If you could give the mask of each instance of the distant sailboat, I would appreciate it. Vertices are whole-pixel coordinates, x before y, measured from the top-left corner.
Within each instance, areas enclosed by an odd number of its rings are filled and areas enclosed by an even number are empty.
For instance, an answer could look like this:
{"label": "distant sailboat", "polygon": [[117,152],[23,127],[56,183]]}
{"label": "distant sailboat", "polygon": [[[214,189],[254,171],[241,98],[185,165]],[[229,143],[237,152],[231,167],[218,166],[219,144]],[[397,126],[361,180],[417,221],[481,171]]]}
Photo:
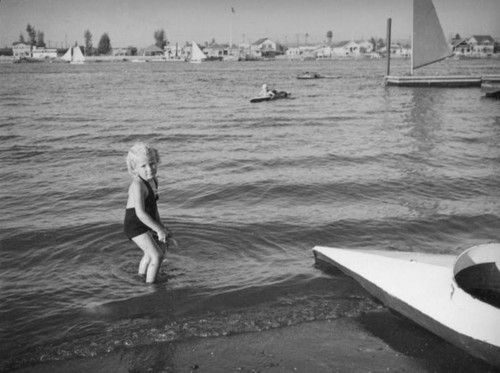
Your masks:
{"label": "distant sailboat", "polygon": [[453,51],[447,40],[441,25],[434,6],[432,0],[413,0],[413,24],[411,66],[410,76],[391,76],[389,71],[390,67],[390,19],[388,23],[388,72],[385,79],[386,85],[407,86],[433,86],[458,87],[481,86],[481,76],[413,76],[414,70],[434,63],[440,61],[453,55]]}
{"label": "distant sailboat", "polygon": [[208,57],[201,51],[201,50],[197,44],[193,41],[192,46],[192,52],[190,62],[193,63],[200,63]]}
{"label": "distant sailboat", "polygon": [[72,64],[81,64],[85,62],[85,58],[83,55],[79,46],[73,46],[75,47],[70,47],[66,53],[61,58],[66,61],[71,63]]}

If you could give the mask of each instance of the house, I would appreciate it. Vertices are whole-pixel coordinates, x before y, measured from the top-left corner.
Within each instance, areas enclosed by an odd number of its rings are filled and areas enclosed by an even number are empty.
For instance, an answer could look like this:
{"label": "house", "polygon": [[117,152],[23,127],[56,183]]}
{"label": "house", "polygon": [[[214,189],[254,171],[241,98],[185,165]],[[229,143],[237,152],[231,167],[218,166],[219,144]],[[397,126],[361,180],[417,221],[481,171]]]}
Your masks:
{"label": "house", "polygon": [[317,58],[320,59],[325,59],[332,58],[333,54],[333,45],[331,44],[327,45],[324,45],[316,49],[315,53]]}
{"label": "house", "polygon": [[374,46],[370,41],[366,40],[360,40],[356,42],[358,44],[360,49],[360,53],[370,53],[373,51],[374,47]]}
{"label": "house", "polygon": [[169,44],[165,46],[165,57],[169,60],[185,60],[186,58],[183,48],[177,43],[174,45],[169,45]]}
{"label": "house", "polygon": [[31,58],[32,56],[32,51],[31,53],[32,48],[29,44],[21,42],[15,42],[12,44],[13,56],[14,60],[18,60],[24,58]]}
{"label": "house", "polygon": [[38,59],[42,59],[57,58],[57,50],[58,49],[54,48],[34,47],[32,50],[32,57]]}
{"label": "house", "polygon": [[491,36],[487,35],[474,35],[468,38],[461,38],[453,39],[451,43],[452,49],[455,55],[459,57],[489,57],[493,55],[495,51],[495,40]]}
{"label": "house", "polygon": [[308,59],[315,59],[317,55],[317,53],[318,47],[314,46],[301,46],[299,47],[294,47],[288,48],[285,54],[288,59],[299,59],[303,60]]}
{"label": "house", "polygon": [[324,45],[315,49],[315,54],[318,59],[325,58],[353,57],[358,57],[364,54],[371,54],[373,51],[373,44],[366,40],[362,40],[358,41],[344,41],[336,44],[332,44]]}
{"label": "house", "polygon": [[266,37],[258,40],[253,43],[252,44],[253,47],[261,51],[261,52],[276,51],[277,47],[276,42],[273,41]]}
{"label": "house", "polygon": [[494,46],[495,42],[493,38],[489,35],[473,35],[466,41],[470,47],[471,51],[471,55],[476,57],[489,56],[493,55],[494,51]]}
{"label": "house", "polygon": [[143,50],[142,53],[143,56],[164,56],[164,50],[163,50],[155,45],[151,45]]}
{"label": "house", "polygon": [[360,52],[360,46],[357,42],[353,41],[343,41],[333,46],[332,51],[332,56],[343,57],[354,57],[359,56]]}
{"label": "house", "polygon": [[[407,46],[403,46],[397,43],[391,43],[390,48],[391,58],[409,58],[411,55],[411,47]],[[384,54],[387,49],[387,47],[385,47],[381,50]]]}
{"label": "house", "polygon": [[127,56],[131,55],[131,52],[129,48],[118,47],[114,47],[113,49],[112,47],[112,55],[115,56]]}
{"label": "house", "polygon": [[470,45],[468,44],[467,39],[461,38],[459,39],[454,39],[451,44],[454,54],[458,56],[463,56],[470,55],[471,51]]}
{"label": "house", "polygon": [[264,55],[268,53],[274,53],[277,51],[277,47],[276,42],[273,41],[266,37],[264,38],[259,39],[251,44],[251,54],[256,55],[260,55],[260,56]]}
{"label": "house", "polygon": [[238,48],[234,48],[227,44],[218,44],[214,42],[205,47],[203,51],[209,59],[229,59],[230,56],[238,57],[240,53]]}

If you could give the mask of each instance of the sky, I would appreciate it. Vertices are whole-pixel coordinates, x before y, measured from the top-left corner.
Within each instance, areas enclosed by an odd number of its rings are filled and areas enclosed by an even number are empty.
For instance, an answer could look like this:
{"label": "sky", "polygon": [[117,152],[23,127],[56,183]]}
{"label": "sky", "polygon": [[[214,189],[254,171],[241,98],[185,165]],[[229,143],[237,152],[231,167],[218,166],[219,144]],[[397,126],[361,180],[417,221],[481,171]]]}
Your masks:
{"label": "sky", "polygon": [[[85,29],[91,31],[93,44],[96,48],[103,33],[108,33],[113,48],[133,46],[142,49],[155,43],[154,32],[163,29],[168,40],[173,44],[195,41],[201,44],[212,41],[237,44],[252,42],[265,37],[289,46],[320,43],[326,40],[326,32],[332,30],[334,42],[386,37],[387,19],[392,18],[392,40],[410,40],[411,26],[412,0],[134,0],[0,0],[0,47],[11,46],[13,42],[18,41],[21,32],[27,41],[26,27],[28,23],[38,31],[43,31],[47,46],[62,48],[77,43],[83,46]],[[490,35],[500,42],[500,0],[434,0],[434,4],[446,36],[458,34],[463,37],[475,35]]]}

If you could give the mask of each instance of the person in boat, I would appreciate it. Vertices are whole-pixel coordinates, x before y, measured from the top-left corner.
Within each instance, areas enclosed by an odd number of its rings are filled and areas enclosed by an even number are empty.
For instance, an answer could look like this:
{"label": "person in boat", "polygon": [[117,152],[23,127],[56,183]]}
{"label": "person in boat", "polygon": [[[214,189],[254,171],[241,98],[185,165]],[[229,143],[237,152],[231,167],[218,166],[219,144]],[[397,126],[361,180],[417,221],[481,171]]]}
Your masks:
{"label": "person in boat", "polygon": [[277,91],[273,91],[268,88],[267,84],[263,84],[260,92],[259,93],[259,97],[268,97],[272,98],[275,96],[276,92]]}

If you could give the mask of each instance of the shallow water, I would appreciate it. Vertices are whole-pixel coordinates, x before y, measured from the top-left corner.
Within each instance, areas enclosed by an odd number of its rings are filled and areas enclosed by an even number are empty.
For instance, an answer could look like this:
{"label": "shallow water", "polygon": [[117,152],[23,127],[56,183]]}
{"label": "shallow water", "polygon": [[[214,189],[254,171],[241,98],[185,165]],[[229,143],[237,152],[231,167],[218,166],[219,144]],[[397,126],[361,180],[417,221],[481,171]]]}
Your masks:
{"label": "shallow water", "polygon": [[[31,362],[94,356],[119,348],[269,329],[314,320],[357,317],[382,307],[345,275],[315,265],[311,251],[314,245],[455,254],[473,245],[500,240],[500,107],[497,101],[483,98],[479,89],[384,88],[385,61],[340,61],[302,62],[206,63],[199,65],[183,63],[91,63],[81,66],[61,64],[0,64],[0,176],[2,211],[0,218],[1,271],[0,316],[1,370]],[[161,152],[159,212],[174,232],[179,248],[169,250],[157,286],[146,286],[135,276],[141,252],[121,233],[129,181],[125,161],[127,150],[137,139],[152,143]],[[429,73],[460,72],[499,73],[500,60],[448,61],[429,69]],[[250,105],[249,100],[265,81],[270,87],[291,92],[292,99]],[[300,81],[294,77],[304,71],[314,71],[339,78]],[[403,71],[408,61],[393,61],[393,71]]]}

